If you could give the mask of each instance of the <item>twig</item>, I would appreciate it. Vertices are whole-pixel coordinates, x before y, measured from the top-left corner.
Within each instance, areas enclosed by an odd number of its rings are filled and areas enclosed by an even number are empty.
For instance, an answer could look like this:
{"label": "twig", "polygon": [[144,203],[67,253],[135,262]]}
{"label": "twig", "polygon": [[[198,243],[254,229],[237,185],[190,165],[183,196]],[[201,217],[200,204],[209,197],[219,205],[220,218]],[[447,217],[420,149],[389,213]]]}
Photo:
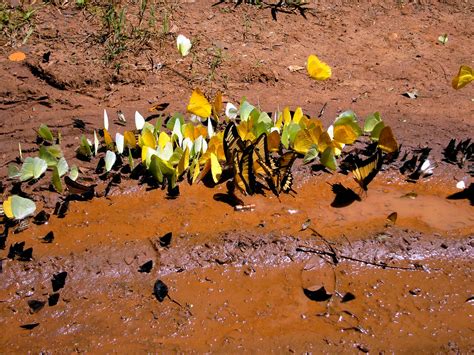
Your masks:
{"label": "twig", "polygon": [[[339,259],[343,259],[362,263],[378,267],[390,269],[404,270],[413,271],[418,271],[420,268],[412,267],[408,267],[394,266],[383,263],[373,262],[352,257],[344,255],[338,255]],[[296,251],[301,252],[314,253],[312,254],[332,256],[332,258],[337,257],[333,252],[330,252],[307,247],[303,246],[297,246]]]}

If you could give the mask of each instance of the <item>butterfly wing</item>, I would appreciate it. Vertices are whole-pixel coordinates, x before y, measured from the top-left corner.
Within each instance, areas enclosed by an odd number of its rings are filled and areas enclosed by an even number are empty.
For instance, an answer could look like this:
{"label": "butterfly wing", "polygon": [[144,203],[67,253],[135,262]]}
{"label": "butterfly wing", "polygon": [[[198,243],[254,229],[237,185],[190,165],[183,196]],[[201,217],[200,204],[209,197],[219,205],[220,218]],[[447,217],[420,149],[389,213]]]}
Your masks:
{"label": "butterfly wing", "polygon": [[244,144],[238,133],[237,128],[233,122],[228,124],[224,132],[223,143],[224,151],[227,163],[230,164],[232,161],[235,150],[242,152],[244,149]]}
{"label": "butterfly wing", "polygon": [[253,146],[250,146],[243,152],[236,150],[233,155],[234,178],[234,182],[236,186],[242,193],[251,195],[254,193],[255,181],[255,176],[253,170],[253,161],[252,157],[253,153]]}
{"label": "butterfly wing", "polygon": [[356,168],[351,172],[354,176],[355,181],[361,186],[364,191],[367,191],[368,184],[372,181],[379,171],[382,165],[382,154],[380,149],[376,153],[358,165],[356,163]]}
{"label": "butterfly wing", "polygon": [[80,195],[93,192],[96,185],[85,185],[73,180],[68,176],[64,176],[64,181],[70,193]]}
{"label": "butterfly wing", "polygon": [[380,133],[378,143],[378,147],[382,150],[387,153],[392,153],[398,151],[399,147],[397,142],[393,134],[392,130],[389,126],[385,126]]}
{"label": "butterfly wing", "polygon": [[208,118],[211,114],[212,106],[204,95],[199,89],[195,89],[192,94],[189,103],[187,107],[187,111],[200,117],[204,118]]}
{"label": "butterfly wing", "polygon": [[278,168],[277,172],[278,180],[278,184],[279,191],[287,193],[292,190],[293,178],[291,171],[292,166],[296,159],[297,155],[293,152],[286,152],[279,158],[278,163]]}
{"label": "butterfly wing", "polygon": [[324,62],[320,61],[318,57],[315,55],[311,55],[308,57],[307,64],[307,70],[310,77],[317,80],[325,80],[331,77],[331,67],[327,64]]}

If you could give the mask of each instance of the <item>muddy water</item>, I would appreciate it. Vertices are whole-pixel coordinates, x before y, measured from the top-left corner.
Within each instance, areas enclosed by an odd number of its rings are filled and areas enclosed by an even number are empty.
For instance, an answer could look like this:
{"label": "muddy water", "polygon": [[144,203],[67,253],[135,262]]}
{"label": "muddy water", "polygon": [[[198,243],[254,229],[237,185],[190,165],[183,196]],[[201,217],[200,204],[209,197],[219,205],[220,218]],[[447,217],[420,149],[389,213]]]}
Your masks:
{"label": "muddy water", "polygon": [[[170,201],[161,190],[144,191],[132,186],[111,197],[72,203],[68,214],[62,219],[53,217],[47,225],[33,226],[24,232],[9,237],[9,242],[22,241],[34,248],[32,262],[3,260],[0,292],[1,348],[13,351],[210,351],[231,352],[268,350],[281,351],[468,351],[472,346],[472,275],[474,216],[467,200],[446,200],[452,188],[444,183],[434,181],[406,184],[377,178],[362,199],[342,208],[331,207],[334,196],[328,183],[342,182],[349,187],[356,188],[347,178],[324,177],[310,180],[297,188],[297,195],[245,197],[243,202],[256,205],[254,211],[237,212],[227,204],[216,200],[216,194],[225,192],[225,186],[210,189],[200,185],[190,187],[182,183],[180,197]],[[68,271],[66,286],[60,290],[59,303],[34,312],[28,307],[27,300],[46,301],[51,293],[51,276],[61,271]],[[168,285],[170,298],[158,303],[152,292],[157,277]],[[304,288],[314,290],[324,286],[330,298],[325,301],[312,301],[303,293]],[[170,247],[161,247],[158,238],[169,231],[174,232]],[[155,263],[150,273],[138,273],[139,266],[150,259]],[[40,237],[53,230],[56,238],[51,244],[40,243]],[[386,220],[391,212],[399,213],[394,226]],[[21,329],[20,324],[40,323],[32,330]],[[341,302],[348,291],[356,297],[352,301]],[[309,219],[311,227],[302,231],[302,224]]]}
{"label": "muddy water", "polygon": [[[120,245],[125,242],[153,238],[171,231],[175,236],[192,243],[200,243],[216,239],[223,232],[233,231],[281,235],[293,235],[299,233],[304,222],[310,219],[312,227],[325,236],[336,239],[356,240],[378,232],[382,233],[386,228],[388,215],[395,211],[398,215],[396,225],[401,228],[456,237],[471,234],[474,228],[474,216],[467,200],[446,200],[449,188],[427,182],[414,185],[391,185],[384,181],[374,182],[367,194],[363,194],[361,202],[356,201],[344,208],[331,208],[334,196],[328,183],[334,183],[341,180],[313,181],[298,188],[297,195],[281,195],[279,201],[274,195],[243,197],[245,204],[255,205],[254,211],[236,212],[232,206],[215,200],[215,196],[226,192],[225,185],[210,189],[202,185],[192,186],[181,184],[181,198],[167,199],[164,191],[154,190],[146,192],[133,187],[115,196],[84,202],[71,202],[69,212],[64,219],[52,218],[47,225],[33,227],[21,234],[22,240],[35,244],[35,255],[40,256],[51,253],[60,255],[74,251],[81,251],[96,245]],[[51,230],[55,231],[55,241],[53,245],[34,243]],[[350,181],[346,185],[357,190]]]}

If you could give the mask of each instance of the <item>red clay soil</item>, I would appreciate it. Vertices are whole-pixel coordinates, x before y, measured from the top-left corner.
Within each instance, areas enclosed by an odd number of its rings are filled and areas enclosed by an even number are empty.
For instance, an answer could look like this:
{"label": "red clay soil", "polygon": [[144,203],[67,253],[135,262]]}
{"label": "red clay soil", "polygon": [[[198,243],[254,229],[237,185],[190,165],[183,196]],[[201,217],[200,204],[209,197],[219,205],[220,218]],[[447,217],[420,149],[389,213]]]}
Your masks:
{"label": "red clay soil", "polygon": [[[474,126],[474,84],[457,91],[449,84],[462,63],[473,67],[472,1],[421,2],[417,1],[347,3],[330,1],[312,1],[306,14],[278,12],[274,21],[271,10],[248,4],[211,6],[213,1],[155,1],[156,27],[143,25],[152,18],[148,7],[141,29],[149,33],[131,36],[131,26],[138,27],[138,5],[123,1],[116,4],[127,9],[125,51],[110,59],[110,37],[102,22],[104,6],[91,2],[82,10],[71,4],[35,3],[36,12],[31,23],[10,32],[2,31],[0,65],[0,145],[3,200],[11,193],[11,182],[7,180],[7,164],[17,156],[19,141],[27,157],[37,150],[35,129],[43,122],[61,134],[66,159],[85,168],[95,165],[73,159],[80,135],[102,127],[102,112],[124,111],[128,127],[132,129],[135,109],[146,115],[151,103],[169,103],[165,113],[184,112],[192,89],[198,86],[210,96],[220,89],[228,100],[237,104],[243,96],[267,112],[300,105],[305,113],[316,116],[327,102],[322,120],[328,126],[341,111],[352,109],[362,118],[378,110],[406,151],[425,146],[431,147],[430,159],[437,165],[432,176],[410,184],[395,166],[387,167],[371,183],[367,195],[342,209],[330,206],[334,199],[330,184],[339,183],[355,188],[352,177],[338,173],[331,174],[298,164],[295,168],[295,195],[243,197],[246,204],[255,204],[254,211],[238,212],[218,198],[227,187],[180,184],[180,197],[169,200],[165,191],[148,188],[131,179],[113,187],[108,197],[72,202],[64,219],[53,216],[48,222],[8,236],[6,250],[0,250],[0,348],[5,352],[148,352],[152,351],[183,352],[449,352],[466,353],[472,350],[474,213],[468,200],[448,200],[460,178],[471,182],[468,163],[462,168],[443,162],[442,151],[451,138],[471,139]],[[303,64],[310,53],[315,53],[332,66],[334,77],[322,83],[311,80],[304,70],[292,72],[287,67]],[[41,208],[52,208],[59,197],[45,186],[23,186]],[[10,245],[23,241],[34,250],[31,262],[7,259]],[[184,34],[194,40],[191,54],[182,60],[174,45],[177,34]],[[47,305],[53,294],[51,278],[62,271],[68,273],[56,305]],[[159,303],[152,290],[158,278],[169,287],[169,296]],[[28,55],[24,62],[9,62],[8,55],[19,48]],[[173,233],[170,246],[161,246],[159,238],[169,231]],[[169,33],[161,31],[163,13],[169,18]],[[153,266],[149,272],[139,272],[140,266],[151,259]],[[54,242],[46,244],[40,239],[53,230]],[[401,94],[417,89],[419,97],[411,100]],[[440,45],[437,38],[447,32],[448,44]],[[391,212],[399,214],[395,224],[386,220]],[[73,125],[77,117],[87,124],[81,129]],[[126,128],[113,124],[111,134]],[[28,28],[34,29],[23,45]],[[19,326],[38,324],[30,330]]]}

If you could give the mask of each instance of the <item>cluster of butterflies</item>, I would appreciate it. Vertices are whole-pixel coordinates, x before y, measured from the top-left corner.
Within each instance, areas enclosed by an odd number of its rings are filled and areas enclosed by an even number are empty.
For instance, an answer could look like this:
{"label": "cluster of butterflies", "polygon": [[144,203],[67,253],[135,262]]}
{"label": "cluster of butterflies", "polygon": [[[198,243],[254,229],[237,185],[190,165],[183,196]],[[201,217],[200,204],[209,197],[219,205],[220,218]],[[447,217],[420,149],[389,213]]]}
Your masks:
{"label": "cluster of butterflies", "polygon": [[263,188],[270,189],[277,197],[281,192],[288,193],[292,191],[293,179],[291,169],[297,157],[296,153],[289,151],[282,154],[278,157],[273,156],[273,152],[281,153],[280,143],[275,147],[270,147],[267,134],[263,133],[253,142],[249,140],[243,141],[239,135],[236,125],[232,122],[225,128],[223,141],[226,163],[233,169],[234,181],[235,186],[244,194],[252,195]]}
{"label": "cluster of butterflies", "polygon": [[474,173],[474,142],[471,143],[471,139],[461,140],[456,145],[456,139],[451,139],[449,143],[443,152],[444,158],[445,161],[452,164],[457,164],[459,168],[463,168],[466,162],[470,163],[469,170],[472,176]]}

